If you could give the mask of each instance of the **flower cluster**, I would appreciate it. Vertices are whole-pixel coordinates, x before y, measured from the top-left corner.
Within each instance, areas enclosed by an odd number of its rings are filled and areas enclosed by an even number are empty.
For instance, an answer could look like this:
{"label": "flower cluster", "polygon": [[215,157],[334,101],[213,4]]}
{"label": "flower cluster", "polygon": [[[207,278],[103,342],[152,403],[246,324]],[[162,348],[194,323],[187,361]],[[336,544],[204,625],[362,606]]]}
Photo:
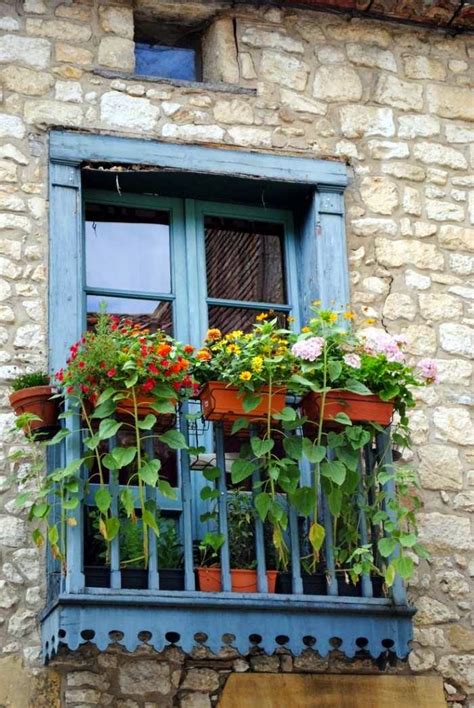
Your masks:
{"label": "flower cluster", "polygon": [[71,346],[66,368],[56,373],[56,380],[65,390],[67,394],[72,394],[85,398],[94,405],[102,391],[109,387],[123,390],[131,383],[150,393],[159,384],[166,383],[176,392],[183,390],[194,391],[196,387],[192,374],[194,348],[189,345],[182,345],[160,331],[151,332],[128,319],[121,320],[117,317],[100,314],[95,328],[86,332],[79,341]]}
{"label": "flower cluster", "polygon": [[313,337],[315,336],[298,341],[292,346],[291,350],[294,356],[304,360],[313,362],[321,355],[324,344],[324,339],[321,337]]}
{"label": "flower cluster", "polygon": [[401,347],[406,343],[406,339],[400,335],[393,336],[384,331],[378,330],[373,330],[365,336],[364,351],[371,355],[383,354],[389,362],[405,363],[405,355]]}
{"label": "flower cluster", "polygon": [[437,365],[435,361],[427,358],[424,358],[418,362],[417,366],[420,376],[428,383],[432,383],[436,384],[439,383],[439,377]]}
{"label": "flower cluster", "polygon": [[289,341],[290,332],[278,326],[277,318],[270,320],[265,313],[257,316],[256,323],[248,334],[239,329],[223,335],[216,327],[208,331],[204,345],[196,354],[196,363],[195,377],[202,383],[213,380],[223,381],[249,392],[258,390],[262,386],[271,383],[275,385],[286,385],[291,375],[297,370],[298,366],[290,350]]}

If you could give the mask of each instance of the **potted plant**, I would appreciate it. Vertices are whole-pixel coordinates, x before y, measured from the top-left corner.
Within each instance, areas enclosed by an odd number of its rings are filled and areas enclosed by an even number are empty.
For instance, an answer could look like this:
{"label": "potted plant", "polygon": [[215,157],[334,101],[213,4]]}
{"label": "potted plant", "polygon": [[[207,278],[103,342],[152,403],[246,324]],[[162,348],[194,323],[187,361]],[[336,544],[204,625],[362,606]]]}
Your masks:
{"label": "potted plant", "polygon": [[[255,548],[255,514],[252,503],[251,497],[248,493],[238,490],[229,493],[227,509],[231,586],[233,592],[257,592],[257,578]],[[219,534],[206,534],[200,545],[201,553],[201,565],[196,569],[200,591],[221,591],[221,569],[218,563],[218,551],[224,541]],[[274,594],[278,574],[277,570],[266,570],[268,591]]]}
{"label": "potted plant", "polygon": [[37,438],[47,439],[53,436],[58,429],[59,402],[54,389],[50,384],[49,375],[43,372],[34,372],[20,375],[13,380],[12,385],[13,391],[9,396],[10,404],[17,416],[21,416],[20,425],[29,436],[33,435]]}
{"label": "potted plant", "polygon": [[285,404],[288,378],[291,374],[293,361],[288,348],[288,330],[278,327],[277,318],[267,320],[268,314],[261,313],[249,334],[238,330],[223,335],[218,329],[210,329],[207,334],[205,345],[196,355],[195,377],[203,385],[199,394],[204,417],[210,420],[235,420],[241,417],[256,421],[265,419],[269,410],[273,413],[281,411]]}
{"label": "potted plant", "polygon": [[[158,509],[147,489],[156,489],[164,496],[175,498],[176,492],[160,474],[161,460],[148,453],[155,440],[173,451],[188,448],[184,435],[174,429],[163,429],[159,424],[160,417],[174,414],[178,401],[196,390],[191,374],[193,348],[179,343],[159,331],[152,333],[128,320],[122,321],[101,313],[94,329],[86,332],[77,343],[72,345],[66,367],[56,373],[56,380],[64,391],[66,410],[60,417],[67,420],[77,416],[77,425],[62,429],[44,445],[55,445],[70,435],[78,435],[83,428],[81,457],[69,461],[65,467],[56,469],[42,479],[36,492],[24,495],[18,502],[29,506],[31,518],[37,519],[40,525],[34,531],[36,543],[42,543],[44,539],[40,526],[46,521],[47,534],[53,553],[65,561],[64,542],[66,524],[76,524],[75,511],[82,496],[94,484],[94,503],[99,515],[98,528],[106,542],[111,542],[121,530],[121,516],[134,521],[139,515],[143,526],[143,555],[146,567],[148,556],[148,529],[159,536]],[[113,509],[109,480],[115,478],[117,484],[121,470],[127,471],[127,480],[120,488],[118,511]],[[131,486],[138,487],[139,513],[135,509],[135,496]],[[125,404],[130,407],[121,419],[116,410]],[[149,411],[141,406],[144,395]],[[51,517],[60,519],[49,524]],[[88,472],[85,480],[83,470]]]}

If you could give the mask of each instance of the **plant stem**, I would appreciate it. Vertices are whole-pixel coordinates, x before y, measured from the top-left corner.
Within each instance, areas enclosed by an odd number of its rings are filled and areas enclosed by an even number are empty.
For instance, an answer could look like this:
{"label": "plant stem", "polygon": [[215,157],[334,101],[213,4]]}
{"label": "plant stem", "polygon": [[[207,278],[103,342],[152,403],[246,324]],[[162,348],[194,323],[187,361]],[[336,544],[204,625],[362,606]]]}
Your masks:
{"label": "plant stem", "polygon": [[[132,395],[134,415],[135,430],[137,453],[137,462],[138,480],[140,503],[142,511],[142,517],[145,510],[145,497],[143,483],[140,477],[141,461],[141,442],[138,424],[138,410],[135,387],[134,385],[131,389]],[[148,530],[146,524],[142,521],[143,529],[143,544],[145,569],[148,565]]]}

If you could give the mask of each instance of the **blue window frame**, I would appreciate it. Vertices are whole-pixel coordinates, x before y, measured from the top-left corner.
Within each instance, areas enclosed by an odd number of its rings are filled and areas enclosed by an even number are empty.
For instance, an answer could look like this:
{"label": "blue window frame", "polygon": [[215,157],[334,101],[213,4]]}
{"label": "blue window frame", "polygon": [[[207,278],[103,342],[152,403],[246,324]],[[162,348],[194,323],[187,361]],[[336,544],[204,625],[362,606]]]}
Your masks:
{"label": "blue window frame", "polygon": [[[209,308],[260,309],[267,307],[305,319],[311,300],[346,304],[349,299],[342,193],[347,181],[345,166],[331,162],[167,144],[139,140],[53,131],[50,135],[50,368],[55,371],[64,363],[70,342],[78,338],[85,322],[87,298],[117,298],[172,304],[174,333],[178,338],[199,344],[209,322]],[[179,461],[179,495],[167,509],[165,500],[158,500],[162,509],[179,514],[184,530],[185,592],[167,592],[159,589],[159,569],[149,556],[148,589],[139,593],[121,587],[118,548],[113,546],[109,588],[86,587],[83,559],[83,510],[78,507],[75,526],[68,527],[67,552],[67,575],[58,579],[53,560],[49,559],[50,576],[57,579],[42,617],[43,653],[47,660],[62,641],[72,649],[91,638],[101,650],[106,648],[115,629],[122,632],[124,646],[131,651],[140,643],[139,632],[152,632],[151,644],[158,649],[176,641],[188,652],[195,642],[195,633],[207,633],[206,644],[215,652],[221,648],[224,635],[234,635],[234,644],[244,653],[255,642],[269,653],[282,642],[295,653],[316,642],[321,655],[331,650],[331,637],[340,637],[344,652],[352,657],[360,648],[360,637],[374,657],[388,650],[405,657],[411,637],[411,614],[400,579],[396,581],[391,598],[373,598],[370,579],[363,583],[362,597],[338,597],[337,582],[327,596],[303,596],[298,562],[293,569],[293,596],[266,594],[262,569],[259,564],[259,596],[242,597],[229,592],[214,594],[194,591],[192,539],[199,536],[192,491],[200,475],[191,475],[188,456],[184,451]],[[136,289],[132,279],[122,289],[97,279],[97,273],[88,273],[85,255],[88,237],[84,230],[85,202],[113,208],[119,205],[168,216],[164,223],[170,227],[170,280],[161,278],[159,287],[149,286]],[[291,211],[212,203],[192,199],[128,195],[112,196],[110,192],[82,193],[81,164],[84,160],[136,164],[138,155],[144,155],[144,162],[187,176],[193,173],[218,181],[233,180],[236,195],[243,180],[247,186],[263,179],[266,184],[304,190],[305,198]],[[210,219],[214,230],[223,222],[219,237],[229,231],[229,218],[256,222],[256,234],[264,222],[283,227],[284,284],[277,302],[257,302],[241,292],[238,298],[218,297],[208,291],[206,280],[206,219]],[[49,460],[56,466],[72,455],[78,457],[80,435],[67,437],[61,460]],[[216,432],[217,465],[225,466],[222,425]],[[377,441],[377,454],[390,465],[390,447],[385,436]],[[290,521],[293,558],[299,558],[296,518]],[[228,588],[228,569],[222,560],[223,588]],[[185,416],[180,416],[182,431],[187,432]],[[117,486],[111,483],[111,494],[117,496]],[[224,505],[226,492],[224,480],[221,490]],[[154,218],[163,226],[162,217]]]}
{"label": "blue window frame", "polygon": [[199,80],[197,50],[192,48],[169,46],[136,42],[135,45],[135,74],[140,75],[182,80],[195,81]]}

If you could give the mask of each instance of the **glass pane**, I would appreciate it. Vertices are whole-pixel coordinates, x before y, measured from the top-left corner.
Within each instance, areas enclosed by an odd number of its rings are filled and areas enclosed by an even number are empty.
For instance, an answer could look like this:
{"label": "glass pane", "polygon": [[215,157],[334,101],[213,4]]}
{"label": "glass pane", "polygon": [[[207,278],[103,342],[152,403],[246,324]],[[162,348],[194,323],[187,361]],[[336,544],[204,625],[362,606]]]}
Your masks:
{"label": "glass pane", "polygon": [[156,76],[166,78],[188,80],[197,80],[196,61],[196,52],[194,49],[141,43],[135,43],[135,74],[140,75]]}
{"label": "glass pane", "polygon": [[88,204],[86,208],[86,278],[87,286],[100,288],[167,293],[171,292],[170,242],[169,216],[167,212],[146,209],[107,205]]}
{"label": "glass pane", "polygon": [[283,225],[258,221],[210,216],[205,216],[205,238],[207,285],[208,297],[245,301],[264,302],[283,304],[287,303],[284,278],[284,232]]}
{"label": "glass pane", "polygon": [[[260,311],[254,309],[238,308],[219,306],[208,306],[208,314],[209,328],[219,328],[223,333],[227,333],[235,329],[239,329],[245,331],[249,331],[255,322],[256,318]],[[268,315],[271,318],[277,317],[281,327],[287,326],[287,314],[280,312],[273,312]]]}
{"label": "glass pane", "polygon": [[118,298],[106,296],[87,295],[87,328],[91,329],[94,325],[97,319],[96,314],[105,306],[105,311],[109,314],[118,316],[122,319],[130,319],[135,323],[139,323],[145,328],[155,331],[161,329],[171,336],[173,332],[172,309],[172,303],[155,300],[147,300],[128,298]]}

